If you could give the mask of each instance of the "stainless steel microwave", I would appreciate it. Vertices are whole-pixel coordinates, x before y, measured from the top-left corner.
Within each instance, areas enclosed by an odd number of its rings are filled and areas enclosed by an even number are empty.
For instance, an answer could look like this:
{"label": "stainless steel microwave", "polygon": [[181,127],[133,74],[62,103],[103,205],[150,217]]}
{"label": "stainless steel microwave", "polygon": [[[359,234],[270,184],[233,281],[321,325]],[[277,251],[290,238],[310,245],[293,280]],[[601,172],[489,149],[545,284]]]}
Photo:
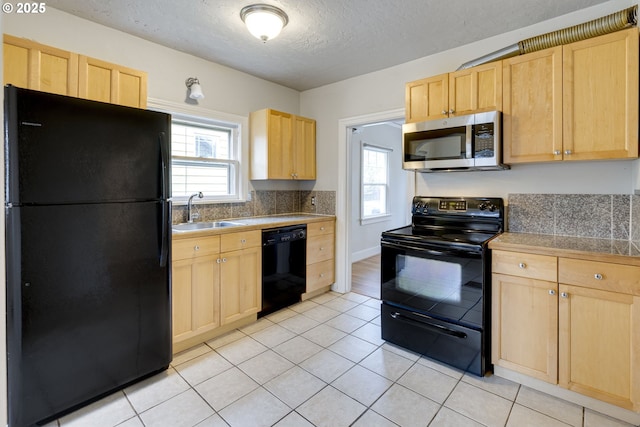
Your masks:
{"label": "stainless steel microwave", "polygon": [[509,169],[507,165],[502,164],[501,111],[492,111],[417,123],[403,124],[403,169],[414,170],[425,172],[479,170],[494,170]]}

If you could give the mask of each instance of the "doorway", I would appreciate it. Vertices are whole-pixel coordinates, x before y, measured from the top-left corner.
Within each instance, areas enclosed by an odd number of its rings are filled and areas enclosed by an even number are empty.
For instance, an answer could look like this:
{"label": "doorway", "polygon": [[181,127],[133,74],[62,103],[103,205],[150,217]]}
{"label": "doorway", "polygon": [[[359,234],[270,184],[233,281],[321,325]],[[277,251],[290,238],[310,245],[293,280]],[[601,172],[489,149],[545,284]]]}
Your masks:
{"label": "doorway", "polygon": [[[341,292],[351,291],[352,271],[352,263],[376,256],[379,252],[379,240],[381,231],[406,225],[411,218],[408,210],[415,186],[415,177],[413,173],[401,169],[401,125],[404,121],[404,109],[379,113],[340,120],[339,125],[340,134],[339,139],[340,149],[338,155],[338,177],[337,208],[336,283],[334,290]],[[362,218],[362,189],[361,168],[363,143],[379,149],[389,148],[389,174],[394,177],[389,183],[389,195],[393,195],[393,202],[389,203],[390,209],[389,215],[366,219]]]}

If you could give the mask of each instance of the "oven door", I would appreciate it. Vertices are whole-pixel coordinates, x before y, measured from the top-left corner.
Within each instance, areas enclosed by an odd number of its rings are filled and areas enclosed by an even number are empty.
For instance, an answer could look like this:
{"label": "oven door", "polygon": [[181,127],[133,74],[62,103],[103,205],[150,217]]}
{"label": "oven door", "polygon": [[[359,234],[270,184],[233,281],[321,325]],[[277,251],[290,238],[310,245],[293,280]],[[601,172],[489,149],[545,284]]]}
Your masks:
{"label": "oven door", "polygon": [[483,311],[488,291],[483,284],[488,283],[487,272],[485,268],[485,251],[469,251],[457,249],[429,248],[382,241],[381,272],[381,299],[386,303],[420,313],[429,317],[458,324],[481,331],[484,325]]}

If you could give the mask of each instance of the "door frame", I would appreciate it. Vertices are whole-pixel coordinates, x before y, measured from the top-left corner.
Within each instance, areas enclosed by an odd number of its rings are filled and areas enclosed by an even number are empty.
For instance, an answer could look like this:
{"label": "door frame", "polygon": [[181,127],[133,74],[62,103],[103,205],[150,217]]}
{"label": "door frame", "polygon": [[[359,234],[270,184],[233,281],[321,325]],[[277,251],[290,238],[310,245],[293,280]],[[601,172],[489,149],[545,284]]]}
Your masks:
{"label": "door frame", "polygon": [[351,290],[351,261],[350,238],[351,198],[350,173],[348,169],[351,164],[351,157],[350,142],[351,128],[369,124],[401,119],[405,118],[405,108],[391,110],[340,119],[338,123],[338,185],[336,199],[336,281],[332,289],[337,292],[346,293]]}

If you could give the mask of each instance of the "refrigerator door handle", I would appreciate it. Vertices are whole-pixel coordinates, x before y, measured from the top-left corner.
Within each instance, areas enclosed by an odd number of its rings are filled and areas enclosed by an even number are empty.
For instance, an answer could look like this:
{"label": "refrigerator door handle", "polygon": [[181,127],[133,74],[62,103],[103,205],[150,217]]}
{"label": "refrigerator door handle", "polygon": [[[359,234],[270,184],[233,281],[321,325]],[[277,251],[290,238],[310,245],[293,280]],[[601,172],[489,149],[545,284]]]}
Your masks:
{"label": "refrigerator door handle", "polygon": [[162,211],[161,224],[161,241],[160,256],[159,263],[160,267],[166,267],[168,262],[169,254],[169,231],[171,227],[170,221],[170,217],[171,203],[168,201],[164,201],[161,206]]}
{"label": "refrigerator door handle", "polygon": [[161,155],[161,172],[162,188],[161,190],[162,194],[161,198],[165,200],[169,199],[170,179],[169,171],[170,161],[170,155],[166,141],[166,136],[165,132],[159,132],[159,140]]}

